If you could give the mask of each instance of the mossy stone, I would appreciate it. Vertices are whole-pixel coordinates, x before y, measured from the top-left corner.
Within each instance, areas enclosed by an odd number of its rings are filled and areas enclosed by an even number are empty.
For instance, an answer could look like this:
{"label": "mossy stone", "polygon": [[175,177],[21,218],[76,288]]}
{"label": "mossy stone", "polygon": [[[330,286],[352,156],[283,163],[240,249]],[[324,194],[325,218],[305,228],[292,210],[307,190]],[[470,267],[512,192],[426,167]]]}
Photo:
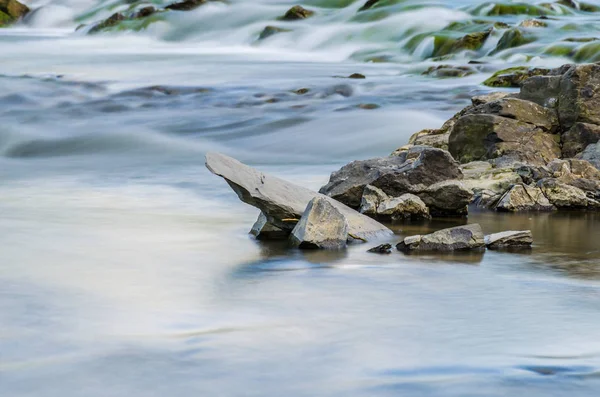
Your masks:
{"label": "mossy stone", "polygon": [[434,48],[432,56],[437,57],[455,53],[466,50],[476,51],[480,49],[490,35],[492,30],[490,29],[485,31],[472,33],[468,34],[457,39],[454,37],[442,35],[435,36],[434,41]]}
{"label": "mossy stone", "polygon": [[299,5],[296,5],[289,9],[283,16],[278,19],[286,21],[292,21],[304,19],[308,18],[314,15],[315,13],[314,11],[306,9]]}
{"label": "mossy stone", "polygon": [[543,75],[547,75],[550,71],[549,69],[539,68],[532,68],[521,66],[501,70],[495,73],[490,78],[483,82],[484,85],[491,87],[503,87],[508,88],[512,87],[516,88],[520,87],[521,83],[525,80],[530,77]]}
{"label": "mossy stone", "polygon": [[517,15],[522,15],[539,16],[551,14],[552,11],[543,7],[525,3],[485,3],[475,8],[473,14],[492,16]]}
{"label": "mossy stone", "polygon": [[522,30],[517,28],[513,28],[505,32],[499,41],[494,51],[492,51],[492,55],[499,52],[504,50],[521,46],[535,41],[535,37],[522,31]]}
{"label": "mossy stone", "polygon": [[269,25],[268,27],[267,25],[259,35],[258,40],[263,40],[274,35],[278,33],[288,32],[292,31],[291,30]]}

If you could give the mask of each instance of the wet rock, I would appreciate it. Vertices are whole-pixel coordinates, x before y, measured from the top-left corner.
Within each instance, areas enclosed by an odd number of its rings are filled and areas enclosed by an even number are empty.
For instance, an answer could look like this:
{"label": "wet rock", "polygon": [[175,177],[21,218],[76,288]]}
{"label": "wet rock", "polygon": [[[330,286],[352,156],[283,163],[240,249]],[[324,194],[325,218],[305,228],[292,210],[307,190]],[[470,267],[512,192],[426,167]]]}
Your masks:
{"label": "wet rock", "polygon": [[545,22],[537,19],[529,19],[522,21],[519,25],[520,27],[529,28],[543,28],[548,26],[549,25]]}
{"label": "wet rock", "polygon": [[195,9],[201,6],[211,2],[224,2],[221,0],[186,0],[174,3],[166,6],[165,9],[169,10],[180,11],[190,11]]}
{"label": "wet rock", "polygon": [[554,110],[543,107],[533,102],[515,98],[504,98],[498,100],[489,102],[475,107],[467,111],[466,114],[492,114],[517,120],[537,126],[546,131],[553,131],[559,128],[559,124],[557,114]]}
{"label": "wet rock", "polygon": [[364,11],[369,9],[376,5],[380,0],[367,0],[366,3],[357,11]]}
{"label": "wet rock", "polygon": [[30,12],[30,8],[16,0],[0,0],[0,27],[13,23],[22,18]]}
{"label": "wet rock", "polygon": [[496,249],[519,248],[524,248],[531,247],[533,240],[532,232],[528,230],[526,231],[506,231],[485,236],[485,244],[488,249]]}
{"label": "wet rock", "polygon": [[495,208],[498,212],[517,212],[540,211],[552,211],[556,209],[548,200],[540,188],[520,184],[514,186],[500,199]]}
{"label": "wet rock", "polygon": [[458,39],[455,39],[451,37],[440,36],[436,36],[434,42],[434,50],[432,56],[434,57],[438,57],[456,53],[467,50],[473,51],[477,51],[482,48],[485,42],[490,35],[493,29],[489,29],[484,31],[478,32],[470,33]]}
{"label": "wet rock", "polygon": [[320,192],[346,204],[353,208],[359,208],[364,188],[369,184],[382,190],[391,197],[398,197],[406,193],[412,193],[418,195],[423,192],[432,184],[451,179],[462,179],[462,174],[457,163],[448,152],[440,149],[422,146],[415,146],[400,155],[353,162],[332,173],[328,184],[321,188]]}
{"label": "wet rock", "polygon": [[362,74],[358,73],[354,73],[350,75],[349,74],[348,78],[353,79],[364,79],[367,77]]}
{"label": "wet rock", "polygon": [[448,145],[450,133],[449,132],[445,132],[441,129],[427,129],[418,132],[412,135],[409,140],[410,145],[415,145],[429,146],[445,150],[448,150]]}
{"label": "wet rock", "polygon": [[385,199],[378,205],[377,212],[377,219],[389,219],[395,221],[405,219],[411,219],[415,220],[422,219],[430,219],[431,217],[427,206],[418,196],[408,193],[398,197]]}
{"label": "wet rock", "polygon": [[358,104],[356,107],[360,109],[367,110],[372,110],[380,108],[380,105],[375,104],[371,103],[366,103],[362,104]]}
{"label": "wet rock", "polygon": [[290,32],[291,30],[278,27],[269,25],[264,28],[259,35],[258,40],[263,40],[278,33]]}
{"label": "wet rock", "polygon": [[582,152],[591,144],[597,143],[600,139],[600,126],[592,124],[577,122],[565,133],[562,135],[563,147],[562,149],[563,157],[571,158]]}
{"label": "wet rock", "polygon": [[343,214],[335,207],[331,203],[327,198],[321,197],[315,197],[309,203],[299,222],[292,231],[290,236],[290,240],[294,246],[303,249],[332,249],[330,250],[342,249],[346,247],[349,231],[347,220]]}
{"label": "wet rock", "polygon": [[575,187],[582,190],[588,197],[596,200],[600,199],[600,171],[590,162],[584,160],[574,159],[562,160],[556,159],[547,166],[552,172],[552,177],[558,181]]}
{"label": "wet rock", "polygon": [[288,21],[293,21],[305,19],[311,17],[316,13],[314,11],[306,9],[299,5],[296,5],[289,9],[283,16],[278,19]]}
{"label": "wet rock", "polygon": [[593,64],[574,66],[560,78],[560,91],[558,101],[559,104],[558,109],[562,127],[566,130],[570,128],[577,122],[588,123],[598,125],[600,124],[600,65]]}
{"label": "wet rock", "polygon": [[596,168],[600,170],[600,143],[595,143],[597,144],[592,144],[587,147],[584,151],[576,156],[580,159],[585,160],[593,164]]}
{"label": "wet rock", "polygon": [[290,230],[282,229],[272,224],[268,221],[266,216],[261,212],[257,220],[251,229],[250,234],[254,236],[258,240],[283,240],[288,238],[290,234]]}
{"label": "wet rock", "polygon": [[456,78],[468,76],[477,73],[474,69],[468,66],[439,65],[435,66],[432,66],[422,73],[424,75],[440,78]]}
{"label": "wet rock", "polygon": [[[242,201],[258,208],[264,213],[270,223],[280,228],[288,230],[293,229],[310,201],[316,197],[324,197],[315,192],[261,172],[241,163],[233,158],[217,153],[207,153],[206,158],[206,166],[213,173],[224,178]],[[368,239],[373,237],[390,235],[391,231],[386,227],[372,219],[361,214],[334,200],[329,202],[344,215],[348,223],[349,233],[357,238]]]}
{"label": "wet rock", "polygon": [[152,6],[147,6],[142,8],[136,12],[131,16],[134,18],[145,18],[150,16],[157,12],[157,9]]}
{"label": "wet rock", "polygon": [[431,234],[420,236],[412,236],[406,238],[396,246],[399,251],[407,252],[414,251],[442,251],[442,252],[480,249],[485,246],[484,235],[481,228],[478,224],[467,225],[441,230]]}
{"label": "wet rock", "polygon": [[89,31],[90,34],[98,32],[115,26],[126,19],[126,18],[123,14],[119,13],[115,13],[105,20],[99,23],[92,27]]}
{"label": "wet rock", "polygon": [[[492,87],[513,87],[518,88],[527,79],[533,76],[546,75],[550,72],[551,69],[522,67],[515,67],[501,70],[493,74],[490,78],[483,82],[484,85]],[[521,99],[527,99],[526,97]]]}
{"label": "wet rock", "polygon": [[590,204],[589,200],[584,191],[578,188],[562,183],[555,179],[551,178],[540,180],[537,185],[552,204],[560,209],[577,209],[586,208]]}
{"label": "wet rock", "polygon": [[436,183],[431,185],[424,191],[419,194],[423,201],[429,208],[430,214],[435,216],[464,215],[468,213],[468,205],[472,200],[474,195],[473,191],[466,186],[462,181],[454,180],[449,180]]}
{"label": "wet rock", "polygon": [[377,216],[378,209],[380,204],[385,201],[389,199],[388,195],[380,189],[370,185],[367,185],[364,189],[361,200],[360,213],[373,217]]}
{"label": "wet rock", "polygon": [[519,15],[544,16],[550,13],[549,10],[542,7],[526,3],[519,3],[497,2],[491,3],[487,2],[478,6],[474,11],[474,13],[490,16]]}
{"label": "wet rock", "polygon": [[508,118],[490,114],[470,114],[462,117],[457,121],[449,137],[449,152],[461,163],[491,159],[505,156],[531,164],[545,164],[561,155],[560,147],[555,136],[546,133],[540,128],[532,124]]}
{"label": "wet rock", "polygon": [[383,244],[368,250],[367,252],[371,253],[382,254],[391,254],[392,246],[391,244]]}
{"label": "wet rock", "polygon": [[522,30],[517,28],[513,28],[508,30],[503,34],[498,43],[496,47],[492,52],[491,55],[495,54],[504,50],[521,46],[535,41],[535,37]]}

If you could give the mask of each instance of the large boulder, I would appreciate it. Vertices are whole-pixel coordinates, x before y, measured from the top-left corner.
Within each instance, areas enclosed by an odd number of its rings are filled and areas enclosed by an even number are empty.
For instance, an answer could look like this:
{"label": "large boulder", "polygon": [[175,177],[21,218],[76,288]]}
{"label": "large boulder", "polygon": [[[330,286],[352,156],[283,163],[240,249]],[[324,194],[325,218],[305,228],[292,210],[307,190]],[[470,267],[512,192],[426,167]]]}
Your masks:
{"label": "large boulder", "polygon": [[484,235],[479,224],[472,224],[446,229],[444,229],[428,235],[407,237],[397,245],[397,249],[404,252],[417,251],[455,251],[479,249],[485,247]]}
{"label": "large boulder", "polygon": [[528,186],[529,185],[519,184],[520,185],[515,185],[504,194],[496,204],[495,209],[500,212],[516,212],[539,211],[552,211],[556,209],[544,194],[540,188]]}
{"label": "large boulder", "polygon": [[463,163],[480,160],[492,159],[504,156],[530,164],[544,164],[561,156],[561,150],[555,135],[547,133],[541,128],[533,124],[509,118],[491,114],[471,114],[461,117],[455,124],[450,135],[449,144],[449,151],[457,160]]}
{"label": "large boulder", "polygon": [[526,231],[506,231],[485,236],[485,244],[488,249],[522,248],[531,247],[533,241],[532,232],[528,230]]}
{"label": "large boulder", "polygon": [[408,193],[395,198],[389,198],[378,205],[377,214],[378,219],[390,220],[395,221],[405,219],[430,219],[431,217],[427,206],[418,196]]}
{"label": "large boulder", "polygon": [[539,181],[537,185],[552,204],[558,208],[567,209],[581,209],[586,208],[591,204],[590,200],[586,195],[584,191],[576,187],[562,183],[553,178],[547,178]]}
{"label": "large boulder", "polygon": [[600,143],[588,145],[586,149],[576,157],[579,159],[586,160],[600,170]]}
{"label": "large boulder", "polygon": [[462,174],[458,164],[447,151],[424,146],[414,146],[399,155],[362,161],[355,161],[343,167],[331,175],[329,183],[321,188],[320,192],[329,196],[353,208],[358,208],[361,203],[362,195],[365,187],[370,184],[380,189],[390,196],[398,197],[406,193],[411,193],[419,196],[430,186],[436,183],[452,179],[462,179]]}
{"label": "large boulder", "polygon": [[346,247],[348,236],[348,224],[344,215],[335,207],[331,203],[331,201],[324,197],[315,197],[309,203],[299,222],[292,231],[290,236],[290,240],[294,246],[303,249],[342,249]]}
{"label": "large boulder", "polygon": [[31,11],[30,9],[25,5],[16,0],[0,0],[0,27],[14,22],[22,18]]}
{"label": "large boulder", "polygon": [[465,164],[461,166],[465,178],[463,182],[466,187],[472,190],[474,194],[473,203],[480,207],[491,208],[502,196],[508,190],[514,185],[522,183],[522,178],[518,172],[512,167],[503,167],[499,168],[495,167],[489,162],[478,161]]}
{"label": "large boulder", "polygon": [[572,127],[576,122],[580,122],[598,125],[600,124],[600,65],[596,64],[587,64],[570,68],[561,78],[560,83],[560,90],[558,98],[558,106],[559,116],[562,127],[566,130]]}
{"label": "large boulder", "polygon": [[456,180],[450,180],[439,182],[429,186],[426,190],[419,194],[425,204],[428,206],[431,214],[436,216],[455,215],[466,215],[468,212],[468,205],[472,200],[474,196],[473,191],[466,186],[462,181]]}
{"label": "large boulder", "polygon": [[[289,230],[293,229],[310,201],[316,197],[324,197],[318,193],[256,170],[230,157],[217,153],[207,153],[206,158],[206,166],[213,173],[224,178],[242,201],[258,208],[264,213],[270,223],[280,228]],[[391,235],[393,233],[388,228],[372,219],[359,213],[343,204],[329,198],[331,204],[347,218],[349,234],[354,237],[361,239],[368,239],[379,236]]]}
{"label": "large boulder", "polygon": [[535,125],[545,131],[551,131],[558,128],[558,119],[556,111],[539,105],[536,103],[516,98],[503,98],[498,100],[485,103],[468,110],[465,114],[493,114],[504,117]]}

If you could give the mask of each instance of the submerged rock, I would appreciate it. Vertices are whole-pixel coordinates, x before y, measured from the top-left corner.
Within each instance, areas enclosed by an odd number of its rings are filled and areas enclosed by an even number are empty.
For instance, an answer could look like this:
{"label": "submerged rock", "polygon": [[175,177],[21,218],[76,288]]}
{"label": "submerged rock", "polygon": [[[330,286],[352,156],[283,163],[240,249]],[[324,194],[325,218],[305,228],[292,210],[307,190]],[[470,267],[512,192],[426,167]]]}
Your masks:
{"label": "submerged rock", "polygon": [[494,50],[491,54],[494,54],[504,50],[521,46],[535,41],[535,37],[532,35],[518,28],[514,28],[508,30],[503,34]]}
{"label": "submerged rock", "polygon": [[364,11],[369,9],[376,5],[380,0],[367,0],[366,3],[357,11]]}
{"label": "submerged rock", "polygon": [[223,3],[223,0],[185,0],[183,1],[174,3],[166,6],[165,9],[169,10],[182,11],[188,11],[193,10],[201,6],[211,2],[219,2]]}
{"label": "submerged rock", "polygon": [[392,249],[392,245],[390,244],[383,244],[368,250],[367,252],[371,253],[382,254],[391,254]]}
{"label": "submerged rock", "polygon": [[440,78],[455,78],[468,76],[477,73],[474,69],[468,66],[439,65],[435,66],[431,66],[421,74],[425,75]]}
{"label": "submerged rock", "polygon": [[[270,223],[280,228],[292,230],[304,212],[307,205],[314,197],[324,197],[315,192],[261,172],[241,163],[233,158],[217,153],[207,153],[206,158],[206,166],[213,173],[224,178],[242,201],[258,208],[264,213]],[[383,236],[393,234],[388,228],[372,219],[363,215],[339,202],[329,199],[331,204],[343,214],[348,221],[349,234],[360,239],[367,239],[378,236]]]}
{"label": "submerged rock", "polygon": [[314,15],[315,13],[314,11],[306,9],[299,5],[296,5],[289,9],[283,16],[278,19],[286,21],[292,21],[304,19],[308,18]]}
{"label": "submerged rock", "polygon": [[485,243],[488,249],[522,248],[531,247],[533,240],[532,232],[528,230],[526,231],[508,231],[485,236]]}
{"label": "submerged rock", "polygon": [[280,228],[270,223],[265,215],[261,212],[257,220],[251,229],[250,234],[254,236],[258,240],[283,240],[288,238],[290,234],[290,231],[285,229]]}
{"label": "submerged rock", "polygon": [[479,224],[472,224],[446,229],[444,229],[428,235],[407,237],[396,246],[399,251],[407,252],[414,251],[455,251],[481,249],[485,246],[484,235]]}
{"label": "submerged rock", "polygon": [[347,220],[341,212],[331,204],[330,200],[324,197],[315,197],[309,203],[299,222],[292,231],[290,236],[290,240],[294,246],[303,249],[342,249],[346,247],[349,232]]}
{"label": "submerged rock", "polygon": [[467,50],[472,51],[477,51],[481,49],[493,30],[491,28],[487,30],[479,32],[470,33],[457,39],[451,37],[437,36],[434,39],[434,48],[432,56],[434,57],[438,57],[456,53]]}
{"label": "submerged rock", "polygon": [[263,40],[278,33],[290,32],[291,30],[289,29],[281,28],[274,26],[269,25],[268,27],[267,25],[259,35],[258,40]]}

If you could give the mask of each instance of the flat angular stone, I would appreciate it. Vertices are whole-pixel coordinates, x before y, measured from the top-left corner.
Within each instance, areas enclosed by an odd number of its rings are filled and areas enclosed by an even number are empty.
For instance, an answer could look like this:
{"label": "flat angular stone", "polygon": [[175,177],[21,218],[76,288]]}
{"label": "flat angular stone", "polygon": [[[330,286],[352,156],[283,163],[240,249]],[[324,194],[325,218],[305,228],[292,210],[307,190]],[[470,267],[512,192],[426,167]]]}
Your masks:
{"label": "flat angular stone", "polygon": [[496,205],[495,210],[502,212],[516,212],[539,211],[552,211],[556,209],[543,193],[541,189],[520,184],[514,186],[505,193]]}
{"label": "flat angular stone", "polygon": [[441,230],[431,234],[420,236],[413,236],[405,238],[402,242],[397,245],[397,249],[403,251],[440,251],[445,252],[480,249],[485,246],[484,235],[480,225],[476,224],[467,225]]}
{"label": "flat angular stone", "polygon": [[[309,202],[316,197],[326,197],[313,191],[261,172],[230,157],[217,153],[207,153],[206,158],[206,166],[213,173],[224,178],[243,202],[258,208],[264,213],[270,223],[282,229],[292,230],[304,212]],[[378,222],[332,199],[329,199],[331,204],[341,212],[347,218],[349,233],[353,236],[364,239],[368,239],[392,234],[391,230]]]}
{"label": "flat angular stone", "polygon": [[250,234],[254,236],[258,240],[283,240],[288,238],[290,234],[290,230],[282,229],[268,222],[267,217],[261,212],[257,220],[251,229]]}
{"label": "flat angular stone", "polygon": [[346,219],[342,213],[331,204],[330,200],[324,197],[315,197],[309,203],[300,220],[293,230],[290,236],[290,240],[294,246],[304,249],[332,249],[330,250],[342,249],[346,247],[348,236],[348,225]]}
{"label": "flat angular stone", "polygon": [[485,243],[488,249],[515,248],[519,248],[530,247],[533,243],[532,231],[528,230],[526,231],[506,231],[485,236]]}

